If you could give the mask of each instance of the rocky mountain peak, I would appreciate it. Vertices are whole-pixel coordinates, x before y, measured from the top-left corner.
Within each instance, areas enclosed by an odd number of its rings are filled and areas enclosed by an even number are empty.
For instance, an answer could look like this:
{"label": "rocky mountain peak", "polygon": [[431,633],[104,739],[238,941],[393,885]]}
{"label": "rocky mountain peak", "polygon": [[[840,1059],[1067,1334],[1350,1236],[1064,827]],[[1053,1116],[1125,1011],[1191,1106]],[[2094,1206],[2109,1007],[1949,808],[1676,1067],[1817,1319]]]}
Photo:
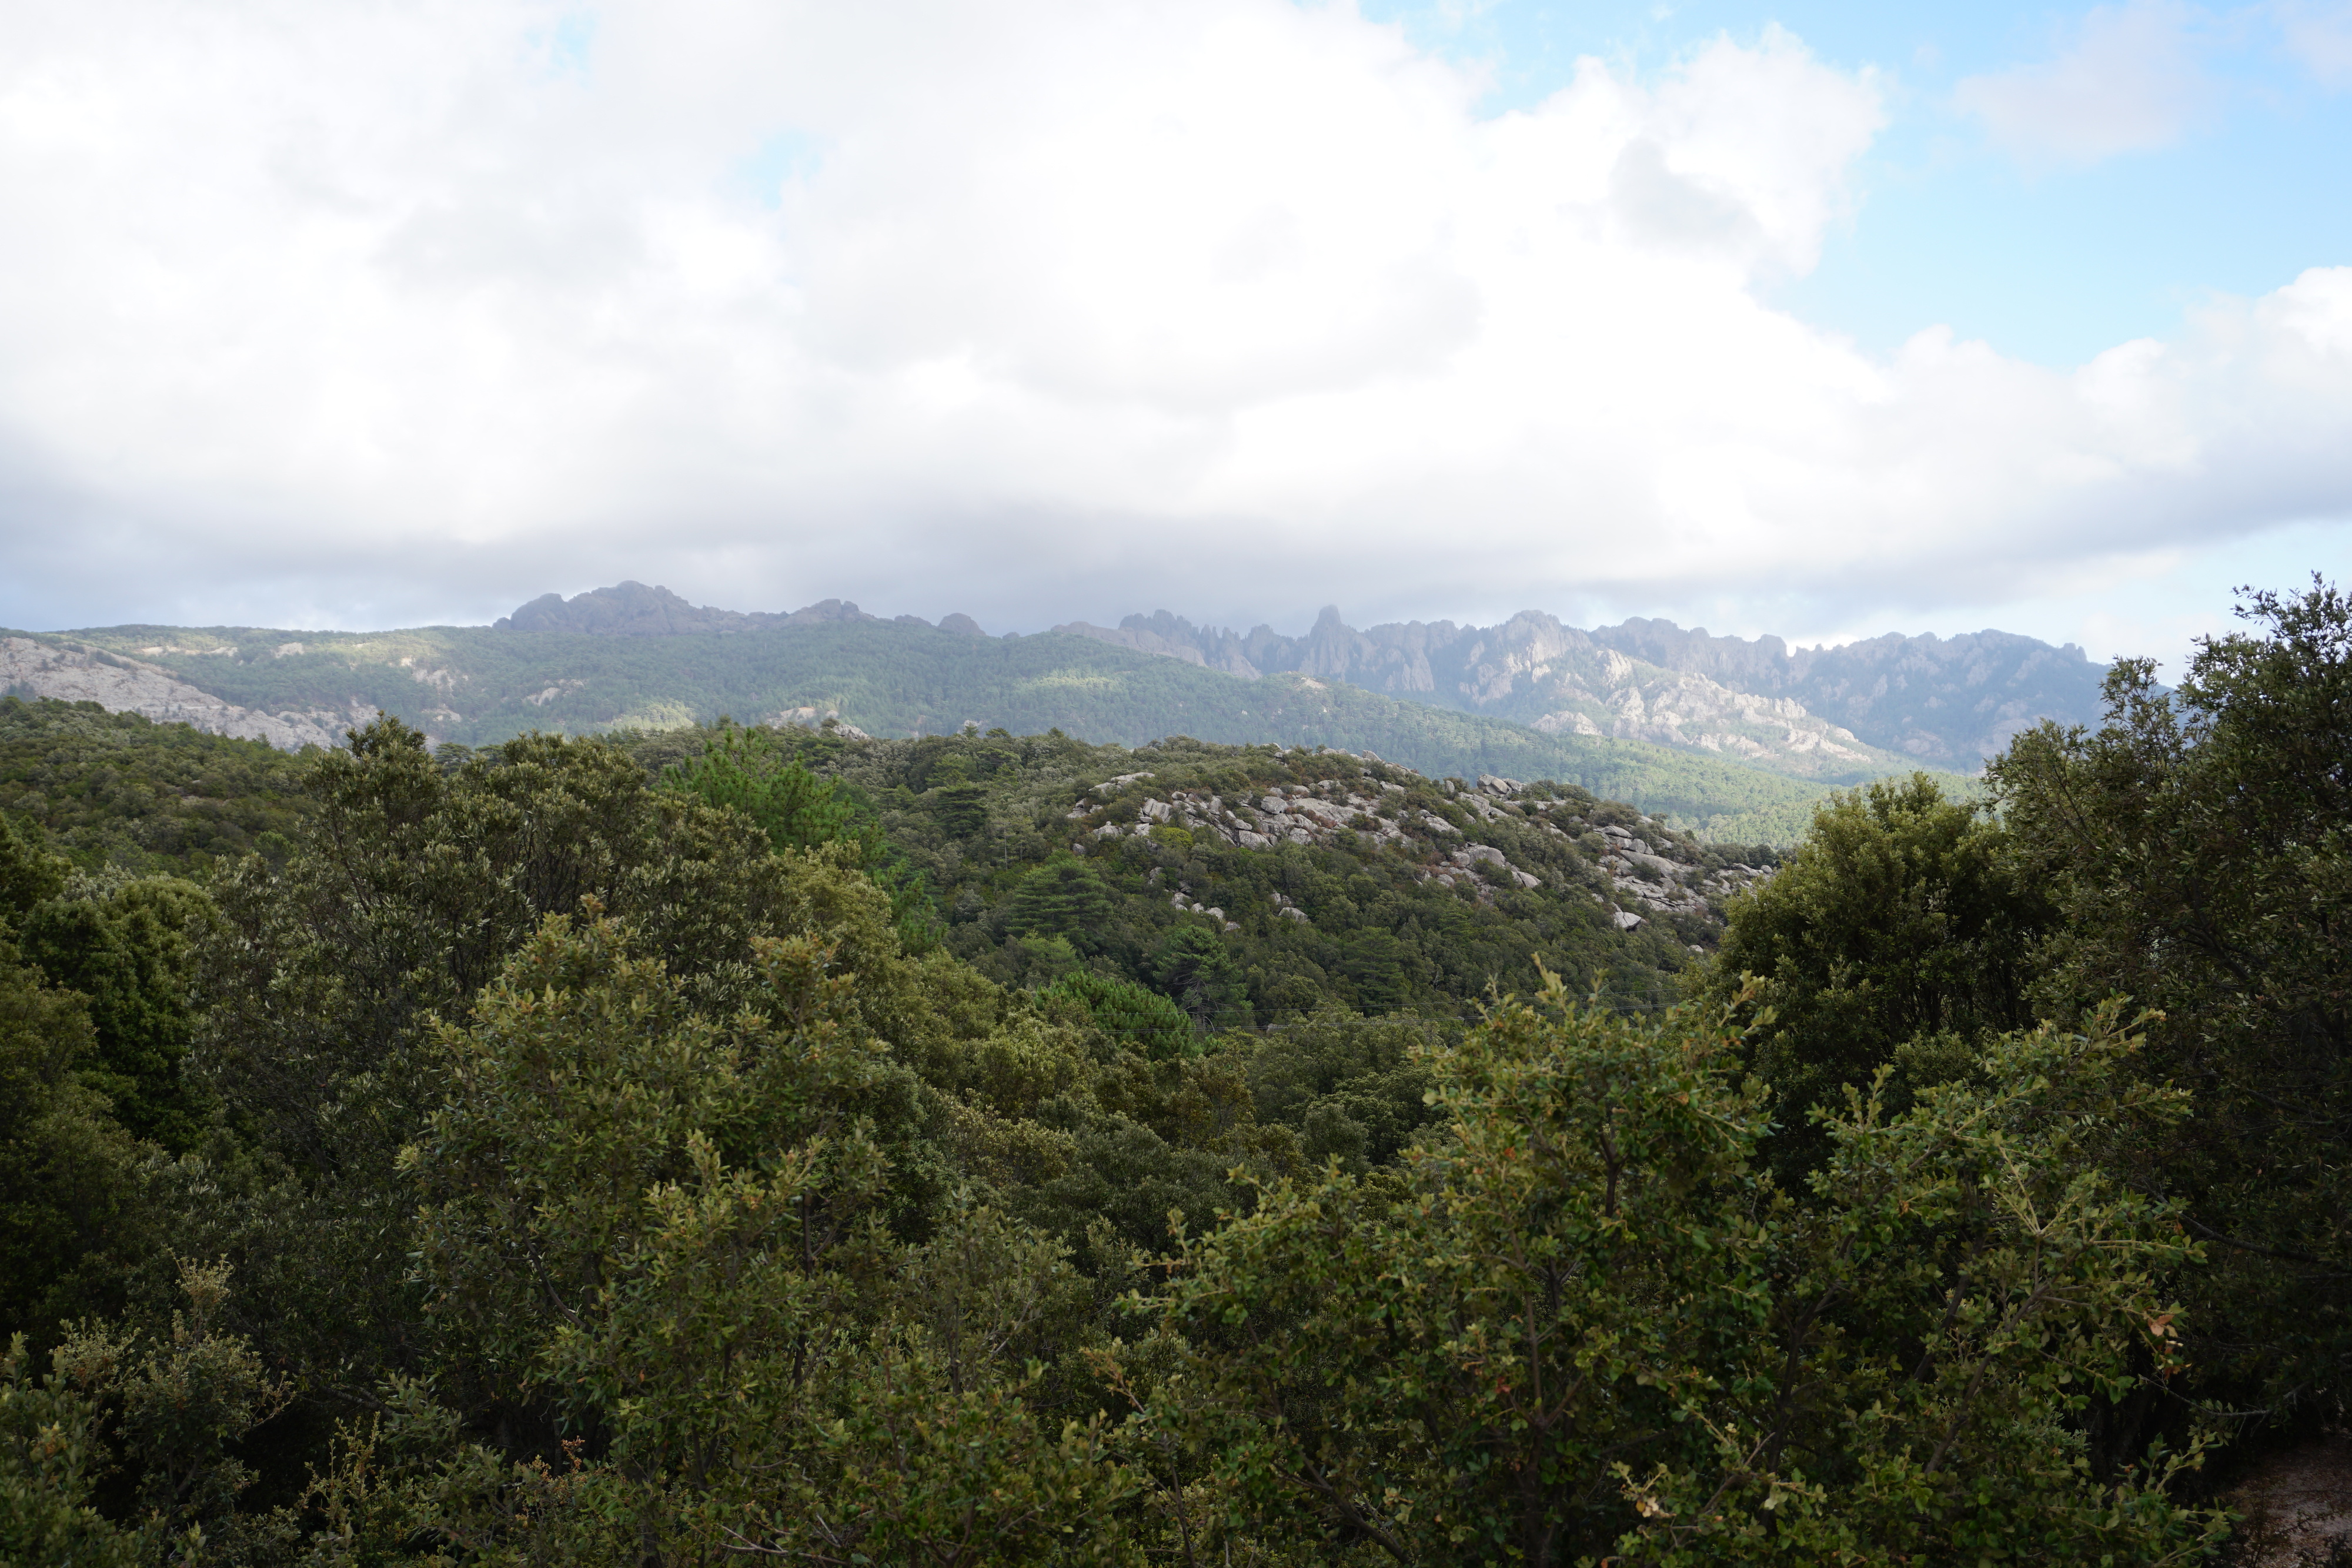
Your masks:
{"label": "rocky mountain peak", "polygon": [[588,591],[567,601],[553,591],[538,597],[494,623],[495,631],[552,632],[606,636],[661,636],[746,631],[772,626],[877,620],[849,601],[830,598],[787,614],[763,612],[743,612],[694,605],[665,587],[626,580],[613,586]]}

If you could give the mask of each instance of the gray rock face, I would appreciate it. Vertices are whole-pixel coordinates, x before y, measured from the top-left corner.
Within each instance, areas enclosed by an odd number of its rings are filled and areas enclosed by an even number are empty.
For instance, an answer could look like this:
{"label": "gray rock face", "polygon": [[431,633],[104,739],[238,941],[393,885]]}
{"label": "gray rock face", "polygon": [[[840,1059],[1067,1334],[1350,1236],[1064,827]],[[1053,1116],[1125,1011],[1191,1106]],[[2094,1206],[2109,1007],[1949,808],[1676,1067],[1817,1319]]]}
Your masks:
{"label": "gray rock face", "polygon": [[1790,695],[1812,713],[1846,727],[1869,743],[1939,766],[1970,768],[2004,748],[2013,736],[2047,717],[2066,724],[2098,722],[2105,666],[2091,664],[2081,648],[1992,630],[1952,636],[1890,634],[1843,646],[1790,650],[1780,638],[1713,637],[1703,629],[1685,631],[1670,622],[1636,619],[1591,633],[1597,643],[1661,667],[1703,675],[1740,690]]}
{"label": "gray rock face", "polygon": [[[787,614],[738,612],[695,606],[666,588],[630,581],[583,592],[568,601],[554,592],[540,596],[493,624],[495,629],[522,632],[553,632],[607,636],[662,636],[752,630],[776,626],[877,620],[849,602],[831,598]],[[950,617],[963,622],[977,635],[979,628],[965,617]]]}
{"label": "gray rock face", "polygon": [[[1403,853],[1415,862],[1414,875],[1490,903],[1500,888],[1543,886],[1545,879],[1517,864],[1496,844],[1464,841],[1463,831],[1432,811],[1381,816],[1381,799],[1404,788],[1385,779],[1277,786],[1230,801],[1206,789],[1138,790],[1152,775],[1133,772],[1076,789],[1067,820],[1095,824],[1079,831],[1097,842],[1145,834],[1162,824],[1254,851],[1289,845],[1360,848],[1366,840]],[[1476,789],[1453,789],[1453,803],[1467,810],[1483,806],[1489,821],[1575,842],[1591,860],[1559,886],[1584,885],[1622,929],[1632,930],[1646,917],[1624,907],[1716,922],[1716,901],[1736,895],[1769,874],[1754,867],[1683,864],[1671,856],[1690,852],[1662,837],[1663,853],[1626,828],[1613,824],[1585,830],[1582,819],[1567,814],[1573,834],[1549,819],[1565,809],[1544,799],[1515,799],[1527,786],[1490,776]],[[1283,893],[1268,894],[1277,917],[1307,919]],[[1177,894],[1173,906],[1222,918],[1224,915]],[[1385,763],[1382,768],[1421,783],[1420,776]]]}
{"label": "gray rock face", "polygon": [[11,637],[0,640],[0,690],[67,701],[94,701],[112,712],[136,712],[156,722],[184,723],[203,732],[261,740],[289,752],[309,746],[330,747],[343,744],[346,730],[374,718],[376,709],[355,699],[347,708],[271,714],[231,705],[178,679],[163,668],[131,659]]}
{"label": "gray rock face", "polygon": [[[1246,633],[1195,625],[1165,611],[1125,617],[1116,628],[1074,620],[1053,629],[1248,678],[1287,672],[1520,722],[1549,734],[1639,740],[1733,758],[1801,778],[1849,783],[1919,763],[1969,771],[2045,716],[2065,724],[2096,722],[2103,670],[2080,651],[1993,630],[1948,638],[1890,635],[1839,648],[1790,649],[1780,638],[1737,639],[1643,618],[1586,631],[1530,610],[1491,628],[1412,621],[1354,630],[1328,606],[1303,636],[1285,636],[1262,624]],[[627,581],[573,596],[542,595],[496,623],[500,629],[623,636],[664,636],[876,620],[853,603],[829,599],[786,614],[697,607],[665,588]],[[974,638],[986,635],[968,614],[944,616],[938,630]],[[910,633],[929,628],[916,617],[899,616]]]}
{"label": "gray rock face", "polygon": [[1357,632],[1327,607],[1306,635],[1287,638],[1263,625],[1244,634],[1193,624],[1167,612],[1127,616],[1117,629],[1074,622],[1057,629],[1248,676],[1290,671],[1518,721],[1548,732],[1635,739],[1739,758],[1801,777],[1859,777],[1911,760],[1969,770],[2042,717],[2084,724],[2097,720],[2104,668],[2088,663],[2081,649],[1993,631],[1952,637],[1890,635],[1838,648],[1790,649],[1778,637],[1744,640],[1639,618],[1587,632],[1531,610],[1495,627],[1458,626],[1449,622],[1389,623]]}
{"label": "gray rock face", "polygon": [[1206,665],[1207,660],[1201,649],[1187,643],[1163,638],[1148,630],[1135,627],[1108,628],[1081,621],[1053,626],[1054,632],[1078,635],[1114,645],[1175,658],[1195,665]]}

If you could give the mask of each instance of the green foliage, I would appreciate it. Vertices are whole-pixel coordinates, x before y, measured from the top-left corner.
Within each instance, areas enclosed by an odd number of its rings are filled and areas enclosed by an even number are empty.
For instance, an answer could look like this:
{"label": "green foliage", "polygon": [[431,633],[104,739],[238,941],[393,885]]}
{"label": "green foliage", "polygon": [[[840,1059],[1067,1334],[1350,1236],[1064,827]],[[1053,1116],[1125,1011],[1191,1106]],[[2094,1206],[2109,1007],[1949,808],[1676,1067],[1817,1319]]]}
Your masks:
{"label": "green foliage", "polygon": [[[567,1499],[568,1523],[593,1555],[692,1557],[734,1549],[833,1560],[921,1560],[984,1550],[991,1562],[1067,1561],[1073,1534],[1118,1499],[1125,1485],[1095,1428],[1042,1427],[1023,1399],[1039,1378],[1033,1361],[1087,1297],[1057,1249],[963,1202],[937,1216],[908,1211],[892,1194],[893,1155],[914,1133],[912,1078],[856,1028],[848,977],[828,975],[827,950],[804,937],[761,946],[761,1005],[720,1028],[689,1013],[685,989],[655,964],[629,956],[627,933],[608,919],[573,929],[559,916],[515,959],[467,1031],[443,1030],[453,1093],[407,1161],[433,1201],[422,1218],[423,1267],[484,1399],[529,1405],[551,1429],[602,1429],[607,1448]],[[1080,1535],[1076,1561],[1111,1560]],[[912,1247],[895,1238],[909,1228],[933,1236]]]}
{"label": "green foliage", "polygon": [[[1137,751],[1005,731],[873,743],[825,730],[692,732],[440,749],[388,718],[302,766],[305,793],[283,852],[215,867],[202,889],[127,864],[70,875],[18,843],[9,927],[44,967],[0,967],[0,1305],[25,1339],[0,1372],[0,1541],[22,1557],[145,1564],[866,1563],[2196,1562],[2220,1527],[2184,1500],[2203,1439],[2179,1393],[2211,1312],[2201,1249],[2150,1173],[2206,1134],[2168,1018],[2147,1050],[2093,994],[2040,1030],[2004,1011],[2033,977],[2019,885],[2089,896],[2026,812],[2011,841],[1924,784],[1883,789],[1825,810],[1813,842],[1735,918],[1733,946],[1767,977],[1679,1012],[1664,1006],[1715,927],[1698,912],[1616,929],[1601,827],[1635,831],[1686,884],[1757,851],[1706,845],[1572,785],[1482,796],[1351,756],[1167,740]],[[107,1051],[182,1030],[194,1132],[169,1151],[126,1128],[169,1057]],[[1321,842],[1240,848],[1205,807],[1274,794],[1325,812]],[[942,893],[946,941],[908,943],[876,847]],[[1773,1124],[1811,1105],[1812,1150],[1792,1191]]]}
{"label": "green foliage", "polygon": [[214,883],[224,923],[202,964],[206,1009],[194,1055],[254,1161],[237,1167],[237,1181],[191,1217],[206,1250],[234,1258],[249,1287],[251,1332],[269,1354],[308,1362],[353,1395],[388,1370],[417,1365],[417,1305],[404,1252],[414,1198],[394,1166],[441,1093],[437,1059],[426,1049],[431,1023],[464,1024],[478,994],[548,915],[593,905],[635,923],[644,941],[715,1015],[731,1011],[753,985],[753,939],[792,918],[789,868],[746,818],[651,788],[635,764],[607,747],[541,737],[509,743],[445,771],[415,732],[386,719],[360,731],[351,750],[319,758],[309,777],[318,826],[311,850],[278,869],[254,856]]}
{"label": "green foliage", "polygon": [[[838,714],[872,735],[933,736],[974,718],[981,728],[1033,736],[1052,730],[1133,747],[1177,731],[1214,742],[1368,750],[1430,774],[1561,779],[1727,838],[1787,841],[1799,836],[1822,788],[1731,762],[1640,742],[1546,734],[1519,724],[1384,695],[1358,686],[1283,674],[1253,681],[1068,633],[979,639],[916,626],[839,622],[643,638],[441,627],[374,634],[135,627],[77,633],[76,642],[126,653],[157,643],[235,649],[233,653],[140,654],[227,701],[265,710],[347,710],[354,698],[450,740],[484,747],[540,728],[583,734],[715,722],[720,715]],[[950,837],[980,831],[970,794],[938,800]],[[279,658],[276,647],[299,638],[307,652]]]}
{"label": "green foliage", "polygon": [[1320,1561],[1563,1563],[1605,1556],[1666,1563],[2024,1558],[2147,1562],[2195,1554],[2220,1522],[2169,1501],[2162,1486],[2182,1461],[2150,1453],[2147,1469],[2095,1485],[2078,1437],[2052,1417],[2094,1391],[2128,1383],[2151,1338],[2166,1351],[2170,1323],[2150,1278],[2192,1255],[2160,1206],[2116,1190],[2095,1167],[2098,1126],[2178,1111],[2177,1098],[2130,1089],[2117,1070],[2128,1040],[2006,1036],[1987,1065],[2000,1089],[1944,1085],[1890,1120],[1874,1096],[1837,1116],[1816,1212],[1777,1202],[1751,1162],[1765,1114],[1755,1090],[1735,1088],[1736,1040],[1685,1013],[1643,1026],[1575,1009],[1555,984],[1538,1007],[1506,1004],[1456,1050],[1427,1057],[1447,1125],[1408,1154],[1403,1179],[1328,1175],[1267,1191],[1256,1212],[1192,1240],[1155,1310],[1163,1377],[1139,1391],[1164,1510],[1191,1516],[1209,1544],[1287,1537],[1325,1542]]}
{"label": "green foliage", "polygon": [[702,756],[664,768],[663,783],[714,807],[736,810],[760,826],[775,851],[807,850],[835,843],[856,844],[870,875],[889,893],[902,944],[918,950],[931,944],[937,917],[923,880],[889,844],[873,817],[836,779],[820,779],[800,762],[782,757],[771,733],[726,725],[706,741]]}
{"label": "green foliage", "polygon": [[[1250,1020],[1264,1026],[1335,1000],[1359,1012],[1459,1016],[1492,987],[1532,988],[1538,959],[1619,1006],[1661,1008],[1715,928],[1706,917],[1659,919],[1628,934],[1608,917],[1612,886],[1574,833],[1613,810],[1699,872],[1769,852],[1702,844],[1622,806],[1608,807],[1572,789],[1532,792],[1527,812],[1482,821],[1421,780],[1401,794],[1415,810],[1454,820],[1444,834],[1474,835],[1543,877],[1538,888],[1448,885],[1426,857],[1363,844],[1245,849],[1204,833],[1181,845],[1157,839],[1074,840],[1067,821],[1100,807],[1123,824],[1143,790],[1215,789],[1234,800],[1270,788],[1370,789],[1412,775],[1343,754],[1229,747],[1173,739],[1133,753],[1052,735],[1017,739],[974,735],[866,744],[786,731],[777,741],[818,776],[842,779],[872,802],[890,842],[937,892],[948,949],[1001,984],[1032,989],[1075,967],[1040,939],[1061,938],[1089,967],[1157,988],[1156,952],[1179,926],[1202,922],[1173,899],[1223,910],[1227,929],[1214,934],[1245,985]],[[992,829],[978,840],[949,834],[937,818],[936,799],[945,788],[971,789]],[[703,744],[693,735],[632,740],[631,748],[651,768]],[[1103,793],[1104,781],[1141,771],[1151,778]]]}
{"label": "green foliage", "polygon": [[987,824],[986,792],[980,785],[970,783],[954,783],[941,786],[931,792],[930,800],[933,813],[942,831],[951,838],[970,838],[982,831]]}
{"label": "green foliage", "polygon": [[1721,946],[1709,966],[1693,975],[1695,996],[1718,1008],[1744,996],[1752,1017],[1771,1016],[1753,1040],[1751,1063],[1773,1087],[1773,1163],[1792,1186],[1827,1155],[1827,1138],[1810,1113],[1842,1103],[1845,1090],[1865,1086],[1883,1065],[1896,1063],[1896,1096],[1968,1068],[1986,1037],[2032,1025],[2025,992],[2036,975],[2032,954],[2055,919],[2038,881],[2021,873],[2000,828],[1972,805],[1948,800],[1934,779],[1923,774],[1838,796],[1818,810],[1807,840],[1772,879],[1731,905]]}
{"label": "green foliage", "polygon": [[1048,991],[1048,996],[1069,998],[1085,1008],[1091,1022],[1112,1040],[1157,1061],[1192,1052],[1196,1049],[1193,1019],[1168,998],[1133,982],[1078,969],[1062,977]]}
{"label": "green foliage", "polygon": [[[177,1280],[186,1308],[172,1312],[168,1333],[152,1336],[97,1321],[76,1324],[51,1354],[52,1372],[37,1385],[28,1375],[26,1340],[18,1334],[0,1364],[0,1555],[12,1562],[131,1564],[249,1561],[246,1552],[268,1538],[265,1523],[235,1509],[254,1477],[236,1448],[285,1407],[286,1380],[270,1375],[247,1343],[222,1328],[230,1270],[183,1261]],[[108,1484],[116,1459],[135,1485]]]}
{"label": "green foliage", "polygon": [[121,1528],[100,1510],[94,1499],[109,1457],[102,1437],[99,1401],[61,1367],[37,1383],[27,1369],[30,1357],[23,1335],[17,1334],[0,1361],[0,1560],[15,1563],[70,1563],[95,1568],[141,1568],[151,1546],[143,1531]]}
{"label": "green foliage", "polygon": [[139,1250],[144,1239],[135,1146],[82,1075],[96,1051],[82,998],[46,984],[38,972],[0,960],[0,1332],[49,1338],[61,1320],[87,1308],[116,1263]]}
{"label": "green foliage", "polygon": [[702,756],[664,770],[664,783],[717,807],[732,809],[748,817],[766,833],[774,850],[806,849],[838,841],[858,841],[871,852],[876,833],[834,780],[820,780],[799,762],[782,758],[771,735],[728,726],[708,738]]}
{"label": "green foliage", "polygon": [[1367,1019],[1328,1004],[1275,1030],[1250,1062],[1250,1082],[1255,1113],[1261,1123],[1295,1128],[1300,1136],[1304,1161],[1317,1168],[1335,1158],[1353,1173],[1393,1164],[1434,1112],[1428,1101],[1430,1080],[1423,1057],[1459,1038],[1461,1030],[1441,1022],[1402,1017]]}
{"label": "green foliage", "polygon": [[191,1015],[197,942],[208,935],[219,917],[205,891],[183,880],[157,877],[122,883],[106,896],[51,899],[22,917],[20,945],[24,955],[56,984],[83,996],[95,1033],[96,1051],[82,1078],[110,1099],[115,1118],[134,1134],[180,1153],[194,1147],[202,1134],[205,1110],[203,1097],[181,1072],[194,1028]]}
{"label": "green foliage", "polygon": [[1246,980],[1218,936],[1199,925],[1188,924],[1176,927],[1160,942],[1149,961],[1154,986],[1199,1027],[1207,1030],[1248,1019]]}
{"label": "green foliage", "polygon": [[66,865],[58,858],[44,852],[37,831],[20,831],[5,813],[0,813],[0,921],[17,926],[37,907],[62,894],[66,881]]}
{"label": "green foliage", "polygon": [[306,764],[263,743],[202,734],[182,724],[154,724],[135,713],[110,714],[94,702],[32,701],[5,695],[0,702],[0,815],[15,812],[46,831],[49,848],[61,851],[81,870],[115,866],[137,873],[165,873],[200,879],[213,867],[255,851],[279,852],[298,831],[308,808],[299,780]]}
{"label": "green foliage", "polygon": [[1992,776],[2028,875],[2048,886],[2062,914],[2036,1001],[2062,1019],[2118,993],[2162,1013],[2150,1028],[2149,1074],[2195,1092],[2194,1120],[2132,1151],[2134,1179],[2186,1199],[2186,1223],[2216,1244],[2214,1270],[2191,1284],[2198,1361],[2237,1397],[2278,1408],[2336,1407],[2352,1353],[2352,1196],[2345,1156],[2352,1134],[2352,601],[2318,580],[2301,596],[2254,593],[2240,612],[2260,629],[2206,641],[2177,691],[2164,692],[2147,661],[2122,661],[2107,681],[2108,722],[2095,734],[2045,727],[2021,737]]}
{"label": "green foliage", "polygon": [[1114,915],[1113,896],[1097,871],[1083,862],[1059,854],[1028,873],[1015,887],[1004,908],[1003,928],[1016,935],[1041,934],[1066,937],[1081,952],[1098,951]]}

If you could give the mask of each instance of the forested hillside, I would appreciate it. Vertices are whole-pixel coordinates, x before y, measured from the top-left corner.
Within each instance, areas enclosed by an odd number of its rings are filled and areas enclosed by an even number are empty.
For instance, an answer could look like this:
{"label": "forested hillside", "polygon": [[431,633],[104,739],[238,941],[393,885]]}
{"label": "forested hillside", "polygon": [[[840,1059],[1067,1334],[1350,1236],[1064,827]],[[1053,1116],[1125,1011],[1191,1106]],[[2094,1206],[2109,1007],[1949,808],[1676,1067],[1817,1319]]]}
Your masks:
{"label": "forested hillside", "polygon": [[1130,750],[1005,729],[897,739],[735,725],[434,747],[395,718],[293,758],[61,704],[6,704],[0,893],[0,1560],[149,1565],[892,1563],[1217,1564],[2198,1563],[2292,1547],[2261,1466],[2327,1443],[2352,1374],[2347,931],[2352,931],[2352,601],[2318,587],[2250,603],[2247,632],[2206,646],[2176,692],[2122,664],[2099,729],[2029,731],[1992,769],[1997,814],[1915,775],[1834,799],[1790,857],[1707,844],[1563,780],[1433,778],[1334,749],[1163,741]]}
{"label": "forested hillside", "polygon": [[181,724],[156,725],[135,713],[109,713],[94,703],[69,704],[0,697],[0,810],[38,825],[51,846],[81,871],[201,875],[224,860],[234,861],[257,851],[279,859],[291,848],[289,837],[310,808],[300,783],[309,765],[262,742],[201,733]]}
{"label": "forested hillside", "polygon": [[688,731],[621,739],[650,769],[705,765],[705,751],[761,776],[799,764],[871,813],[905,878],[919,877],[934,899],[945,946],[1001,983],[1034,987],[1082,970],[1158,985],[1178,966],[1202,965],[1201,1023],[1264,1022],[1335,1000],[1362,1011],[1458,1015],[1494,988],[1524,991],[1538,984],[1538,964],[1622,1007],[1655,1010],[1673,997],[1672,978],[1717,939],[1724,904],[1775,862],[1774,851],[1702,841],[1570,784],[1442,780],[1336,750],[1229,747],[1175,738],[1136,749],[1092,747],[1062,736],[963,735],[909,742],[842,738],[838,733]]}
{"label": "forested hillside", "polygon": [[152,668],[252,713],[307,722],[329,736],[381,708],[440,739],[481,746],[535,729],[582,734],[734,719],[812,723],[828,715],[876,736],[938,734],[971,723],[1028,735],[1056,727],[1091,741],[1132,746],[1174,732],[1229,744],[1324,745],[1375,754],[1427,773],[1559,779],[1731,841],[1793,838],[1822,789],[1714,757],[1612,738],[1542,733],[1517,724],[1391,698],[1351,685],[1292,674],[1249,682],[1075,635],[987,638],[917,624],[825,620],[740,631],[639,636],[447,627],[374,635],[133,627],[76,634],[72,641]]}

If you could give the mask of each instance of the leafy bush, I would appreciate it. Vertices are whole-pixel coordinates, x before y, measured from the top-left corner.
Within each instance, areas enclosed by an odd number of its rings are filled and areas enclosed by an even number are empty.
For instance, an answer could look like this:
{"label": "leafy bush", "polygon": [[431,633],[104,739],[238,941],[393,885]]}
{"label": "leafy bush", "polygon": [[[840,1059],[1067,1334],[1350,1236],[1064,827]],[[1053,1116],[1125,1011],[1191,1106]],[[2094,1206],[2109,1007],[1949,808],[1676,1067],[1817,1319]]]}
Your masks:
{"label": "leafy bush", "polygon": [[1085,1008],[1093,1023],[1108,1037],[1158,1061],[1196,1051],[1193,1020],[1169,998],[1132,982],[1084,970],[1068,973],[1052,986],[1047,995],[1072,999]]}
{"label": "leafy bush", "polygon": [[[1134,1451],[1212,1552],[1290,1537],[1332,1542],[1335,1561],[1433,1563],[1939,1561],[2027,1552],[2042,1561],[2159,1561],[2219,1539],[2221,1518],[2171,1501],[2165,1486],[2194,1456],[2151,1451],[2120,1479],[2094,1481],[2082,1437],[2057,1416],[2172,1361],[2172,1312],[2153,1281],[2195,1255],[2168,1212],[2100,1174],[2101,1126],[2179,1114],[2181,1096],[2134,1086],[2123,1066],[2138,1042],[2116,1031],[2002,1037],[1984,1065],[1993,1089],[1944,1085],[1893,1118],[1872,1094],[1829,1121],[1834,1152],[1808,1208],[1779,1199],[1753,1157],[1767,1122],[1758,1088],[1739,1084],[1738,1040],[1696,1012],[1639,1024],[1576,1008],[1556,983],[1535,1004],[1505,1004],[1455,1050],[1423,1053],[1447,1123],[1408,1153],[1401,1177],[1338,1174],[1271,1186],[1254,1213],[1192,1239],[1154,1309],[1159,1337],[1131,1354],[1142,1419]],[[1177,1478],[1199,1476],[1197,1505]]]}

